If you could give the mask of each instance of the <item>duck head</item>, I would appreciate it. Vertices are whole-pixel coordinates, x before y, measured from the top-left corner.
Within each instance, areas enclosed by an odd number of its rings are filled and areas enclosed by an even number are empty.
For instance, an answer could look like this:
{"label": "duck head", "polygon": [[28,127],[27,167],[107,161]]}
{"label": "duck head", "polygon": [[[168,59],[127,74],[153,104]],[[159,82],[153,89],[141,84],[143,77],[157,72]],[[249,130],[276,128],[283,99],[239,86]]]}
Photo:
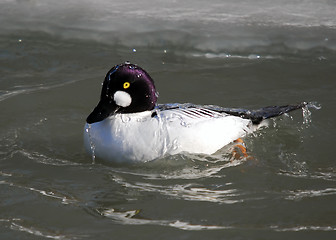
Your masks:
{"label": "duck head", "polygon": [[121,113],[133,113],[151,110],[155,107],[157,99],[157,94],[153,80],[145,70],[136,65],[126,62],[126,63],[114,66],[107,74],[103,83],[100,100],[98,104],[87,118],[86,121],[89,124],[102,121],[103,120],[114,114]]}

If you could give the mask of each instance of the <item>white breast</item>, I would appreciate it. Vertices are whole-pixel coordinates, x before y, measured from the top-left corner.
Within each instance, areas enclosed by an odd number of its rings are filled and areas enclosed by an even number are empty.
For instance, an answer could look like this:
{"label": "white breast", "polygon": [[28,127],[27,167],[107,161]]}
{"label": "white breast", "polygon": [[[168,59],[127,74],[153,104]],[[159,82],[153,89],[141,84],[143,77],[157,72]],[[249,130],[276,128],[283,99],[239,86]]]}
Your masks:
{"label": "white breast", "polygon": [[117,114],[100,122],[85,126],[84,138],[86,149],[90,152],[92,147],[94,147],[96,156],[106,160],[119,162],[132,161],[149,161],[163,156],[169,154],[175,154],[183,152],[211,154],[238,138],[243,136],[250,131],[251,121],[237,117],[219,113],[207,109],[190,108],[186,109],[175,109],[162,111],[158,111],[156,116],[152,117],[152,112],[149,111],[135,114]]}

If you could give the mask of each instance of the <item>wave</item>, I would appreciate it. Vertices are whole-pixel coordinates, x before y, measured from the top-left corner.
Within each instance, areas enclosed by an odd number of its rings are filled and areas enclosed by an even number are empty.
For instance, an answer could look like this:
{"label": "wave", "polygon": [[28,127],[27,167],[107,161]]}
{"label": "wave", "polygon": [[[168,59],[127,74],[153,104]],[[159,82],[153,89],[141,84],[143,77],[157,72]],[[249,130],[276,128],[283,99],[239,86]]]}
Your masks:
{"label": "wave", "polygon": [[[42,22],[46,21],[45,27],[52,26],[67,27],[71,29],[80,28],[90,28],[102,31],[109,31],[121,28],[135,29],[142,31],[155,28],[159,28],[158,24],[154,20],[171,23],[184,24],[187,22],[194,22],[207,24],[212,23],[227,23],[270,25],[301,26],[308,27],[317,26],[336,27],[336,22],[334,16],[335,2],[326,0],[317,1],[311,0],[294,0],[274,1],[256,0],[252,1],[246,0],[241,1],[229,0],[226,1],[212,0],[205,2],[201,0],[169,1],[164,1],[144,0],[140,4],[136,4],[131,0],[119,1],[97,0],[93,2],[88,0],[81,1],[71,0],[60,0],[56,2],[51,0],[47,0],[42,2],[36,1],[27,1],[7,0],[2,2],[1,7],[1,16],[11,22],[18,22],[22,21],[29,25],[33,22]],[[142,22],[153,22],[146,27],[143,26]],[[170,28],[167,24],[165,28]]]}
{"label": "wave", "polygon": [[247,0],[238,2],[233,0],[225,1],[213,0],[205,2],[200,0],[196,1],[187,0],[182,2],[146,0],[137,5],[131,0],[121,1],[114,1],[100,0],[92,2],[87,0],[78,2],[74,0],[46,1],[24,1],[8,0],[0,3],[0,20],[3,24],[2,35],[15,33],[19,31],[42,32],[66,38],[95,41],[115,45],[130,46],[132,50],[142,46],[157,46],[182,45],[211,53],[229,50],[229,54],[236,51],[253,48],[256,52],[247,55],[258,55],[260,48],[270,47],[278,52],[286,48],[305,50],[318,47],[336,50],[335,34],[336,22],[334,15],[335,3],[331,1],[315,1],[311,0],[299,1],[286,0],[282,1],[272,1],[256,0],[251,2]]}

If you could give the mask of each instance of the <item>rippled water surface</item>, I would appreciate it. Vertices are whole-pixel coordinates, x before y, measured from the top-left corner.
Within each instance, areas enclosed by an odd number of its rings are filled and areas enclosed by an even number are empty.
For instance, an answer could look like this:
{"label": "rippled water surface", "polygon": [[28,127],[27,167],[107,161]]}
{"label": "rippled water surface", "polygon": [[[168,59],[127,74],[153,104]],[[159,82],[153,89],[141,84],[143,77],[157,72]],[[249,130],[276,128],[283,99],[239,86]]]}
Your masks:
{"label": "rippled water surface", "polygon": [[[206,5],[200,1],[143,1],[142,5],[127,1],[82,1],[21,1],[7,0],[0,3],[0,113],[0,239],[334,239],[336,235],[336,169],[334,152],[336,81],[336,23],[334,15],[336,6],[333,1],[261,1],[208,1]],[[83,148],[83,131],[85,119],[99,99],[101,84],[107,71],[114,65],[127,61],[140,65],[150,73],[160,94],[159,103],[187,102],[253,109],[265,106],[309,101],[322,108],[295,112],[270,121],[268,126],[244,138],[250,156],[249,160],[230,160],[230,145],[211,156],[183,154],[141,164],[127,165],[115,165],[102,162],[97,158],[94,164]]]}

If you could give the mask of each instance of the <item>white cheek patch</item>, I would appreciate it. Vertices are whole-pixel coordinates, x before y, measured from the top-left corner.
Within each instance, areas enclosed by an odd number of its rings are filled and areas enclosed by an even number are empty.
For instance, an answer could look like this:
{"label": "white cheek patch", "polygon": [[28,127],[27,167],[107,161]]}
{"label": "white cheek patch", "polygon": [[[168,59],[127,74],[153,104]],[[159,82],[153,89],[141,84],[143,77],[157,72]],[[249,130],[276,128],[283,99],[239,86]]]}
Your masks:
{"label": "white cheek patch", "polygon": [[130,105],[132,101],[132,98],[131,97],[127,92],[123,91],[116,91],[114,95],[114,100],[117,105],[122,107],[126,107]]}

